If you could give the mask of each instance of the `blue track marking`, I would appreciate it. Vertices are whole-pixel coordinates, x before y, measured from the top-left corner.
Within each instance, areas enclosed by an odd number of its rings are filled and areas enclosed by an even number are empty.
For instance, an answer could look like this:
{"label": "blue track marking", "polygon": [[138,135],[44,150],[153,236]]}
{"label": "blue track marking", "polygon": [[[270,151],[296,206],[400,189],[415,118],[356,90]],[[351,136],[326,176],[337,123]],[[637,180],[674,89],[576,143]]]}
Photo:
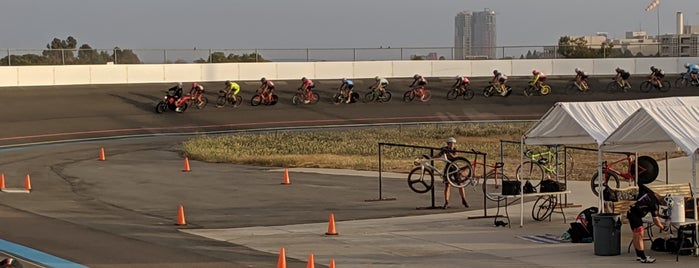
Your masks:
{"label": "blue track marking", "polygon": [[82,265],[57,257],[34,249],[17,244],[4,240],[0,239],[0,248],[4,251],[31,261],[45,265],[49,267],[64,268],[87,268],[87,266]]}

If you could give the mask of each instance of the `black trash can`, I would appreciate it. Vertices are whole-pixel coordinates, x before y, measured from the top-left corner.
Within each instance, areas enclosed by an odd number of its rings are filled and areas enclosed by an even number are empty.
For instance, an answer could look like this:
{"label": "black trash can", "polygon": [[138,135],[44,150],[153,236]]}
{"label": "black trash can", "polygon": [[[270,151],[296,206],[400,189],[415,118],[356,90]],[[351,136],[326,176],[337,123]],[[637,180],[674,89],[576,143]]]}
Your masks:
{"label": "black trash can", "polygon": [[619,214],[611,213],[604,213],[600,214],[592,214],[593,225],[594,254],[600,256],[611,256],[620,255],[621,247],[621,218]]}

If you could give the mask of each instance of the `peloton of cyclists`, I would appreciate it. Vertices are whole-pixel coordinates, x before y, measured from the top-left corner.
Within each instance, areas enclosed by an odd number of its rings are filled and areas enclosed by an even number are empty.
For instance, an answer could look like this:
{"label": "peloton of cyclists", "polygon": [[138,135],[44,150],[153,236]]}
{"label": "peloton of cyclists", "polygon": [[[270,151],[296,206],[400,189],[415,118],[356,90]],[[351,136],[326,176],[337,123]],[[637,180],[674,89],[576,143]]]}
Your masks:
{"label": "peloton of cyclists", "polygon": [[575,78],[575,83],[578,88],[580,92],[586,92],[589,88],[589,86],[586,80],[590,77],[583,70],[579,68],[575,68],[576,77]]}
{"label": "peloton of cyclists", "polygon": [[339,88],[340,92],[346,96],[346,103],[350,103],[351,102],[352,94],[352,90],[354,86],[354,85],[353,81],[343,77],[341,86]]}
{"label": "peloton of cyclists", "polygon": [[650,66],[651,74],[650,73],[649,78],[656,86],[657,84],[658,88],[662,88],[662,79],[663,79],[665,75],[662,69],[657,68],[654,66]]}
{"label": "peloton of cyclists", "polygon": [[304,103],[308,104],[309,102],[310,104],[310,100],[312,97],[312,90],[315,86],[315,85],[311,79],[307,79],[306,77],[302,77],[302,83],[300,88],[303,92],[306,97],[305,98]]}

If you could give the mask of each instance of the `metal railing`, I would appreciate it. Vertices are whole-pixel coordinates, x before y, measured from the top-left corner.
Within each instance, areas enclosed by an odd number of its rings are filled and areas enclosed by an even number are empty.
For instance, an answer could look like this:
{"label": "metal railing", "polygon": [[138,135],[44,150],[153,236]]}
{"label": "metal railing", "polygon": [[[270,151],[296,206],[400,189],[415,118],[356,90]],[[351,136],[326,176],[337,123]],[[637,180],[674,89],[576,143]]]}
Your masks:
{"label": "metal railing", "polygon": [[672,45],[648,44],[630,44],[626,45],[578,47],[552,45],[522,46],[472,47],[467,51],[478,51],[477,55],[468,55],[466,48],[450,47],[404,47],[394,48],[390,47],[370,48],[312,48],[290,49],[142,49],[0,49],[0,66],[104,64],[110,63],[119,64],[163,64],[196,63],[253,62],[312,62],[335,61],[377,61],[400,60],[458,60],[531,59],[581,58],[665,57],[690,56],[698,55],[678,55],[678,51]]}

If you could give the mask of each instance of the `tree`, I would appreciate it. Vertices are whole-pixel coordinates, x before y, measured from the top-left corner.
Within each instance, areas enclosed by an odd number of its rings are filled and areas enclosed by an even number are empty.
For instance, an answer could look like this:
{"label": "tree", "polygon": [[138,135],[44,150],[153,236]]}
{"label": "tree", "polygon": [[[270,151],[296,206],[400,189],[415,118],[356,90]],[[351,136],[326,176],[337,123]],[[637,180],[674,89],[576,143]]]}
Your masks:
{"label": "tree", "polygon": [[411,58],[411,60],[425,60],[425,57],[424,56],[416,55],[412,55]]}
{"label": "tree", "polygon": [[114,50],[113,58],[115,59],[115,63],[122,64],[140,64],[141,62],[137,55],[131,50],[129,49],[125,49],[123,50],[118,47],[115,47]]}
{"label": "tree", "polygon": [[88,44],[83,44],[78,51],[78,55],[77,62],[80,64],[103,64],[112,61],[113,58],[105,51],[98,52],[90,47]]}
{"label": "tree", "polygon": [[45,46],[49,50],[44,50],[42,53],[43,56],[47,57],[50,64],[72,64],[75,60],[72,49],[75,49],[77,45],[77,40],[70,35],[66,40],[55,38],[50,43]]}
{"label": "tree", "polygon": [[558,53],[564,57],[569,58],[589,58],[606,57],[610,57],[613,45],[613,44],[605,42],[601,44],[601,49],[595,49],[590,47],[584,37],[574,38],[568,36],[564,36],[559,39],[559,44]]}

